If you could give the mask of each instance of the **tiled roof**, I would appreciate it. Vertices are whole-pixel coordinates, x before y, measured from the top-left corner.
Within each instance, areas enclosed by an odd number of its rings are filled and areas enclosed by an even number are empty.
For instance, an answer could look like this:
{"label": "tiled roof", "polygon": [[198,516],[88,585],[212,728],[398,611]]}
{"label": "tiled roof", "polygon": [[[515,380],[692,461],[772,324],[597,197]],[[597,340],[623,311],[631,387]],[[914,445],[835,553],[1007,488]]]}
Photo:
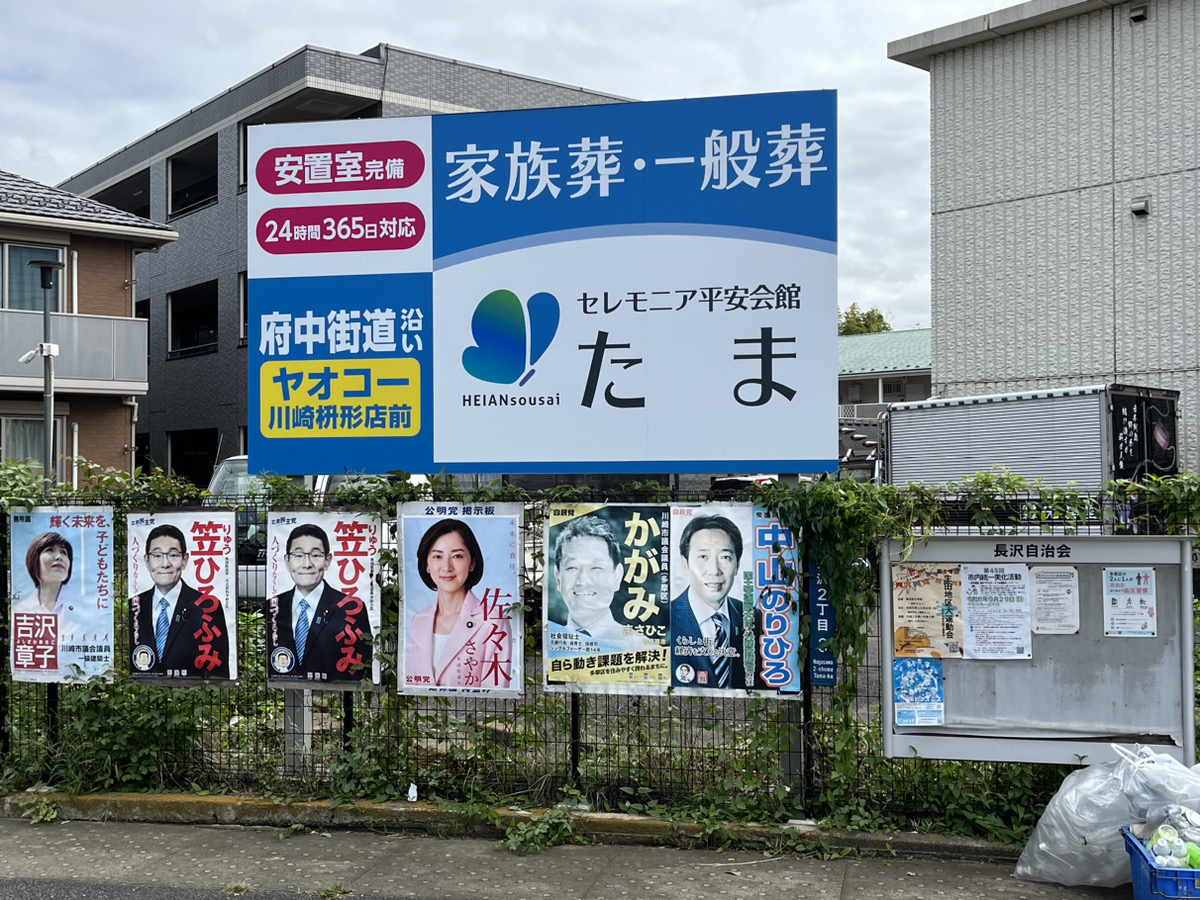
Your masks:
{"label": "tiled roof", "polygon": [[855,335],[843,335],[838,337],[838,363],[840,376],[896,371],[927,370],[931,368],[931,330],[926,328]]}
{"label": "tiled roof", "polygon": [[75,221],[82,223],[157,231],[173,235],[173,230],[169,227],[81,196],[0,170],[0,219],[9,214]]}

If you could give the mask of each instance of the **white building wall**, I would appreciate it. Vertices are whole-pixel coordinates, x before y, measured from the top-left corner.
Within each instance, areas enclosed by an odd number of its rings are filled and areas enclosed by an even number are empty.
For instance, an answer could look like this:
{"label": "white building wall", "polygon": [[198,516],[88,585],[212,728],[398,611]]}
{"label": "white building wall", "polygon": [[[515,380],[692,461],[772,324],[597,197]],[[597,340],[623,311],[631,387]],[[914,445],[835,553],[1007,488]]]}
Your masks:
{"label": "white building wall", "polygon": [[931,68],[932,202],[933,214],[1108,183],[1112,175],[1111,151],[1113,128],[1111,105],[1111,13],[1098,12],[967,47],[936,57]]}
{"label": "white building wall", "polygon": [[[1156,0],[1141,4],[1126,4],[1113,10],[1116,53],[1113,77],[1115,96],[1113,116],[1116,123],[1115,172],[1119,181],[1154,175],[1196,170],[1200,163],[1200,5],[1194,0]],[[1131,5],[1147,5],[1149,18],[1141,23],[1130,23],[1128,13]]]}
{"label": "white building wall", "polygon": [[[972,395],[1112,381],[1180,390],[1181,465],[1196,472],[1200,466],[1200,0],[1153,0],[1146,22],[1130,22],[1128,2],[934,55],[931,62],[932,194],[932,359],[934,396]],[[1150,197],[1150,215],[1133,217],[1129,203],[1139,197]]]}

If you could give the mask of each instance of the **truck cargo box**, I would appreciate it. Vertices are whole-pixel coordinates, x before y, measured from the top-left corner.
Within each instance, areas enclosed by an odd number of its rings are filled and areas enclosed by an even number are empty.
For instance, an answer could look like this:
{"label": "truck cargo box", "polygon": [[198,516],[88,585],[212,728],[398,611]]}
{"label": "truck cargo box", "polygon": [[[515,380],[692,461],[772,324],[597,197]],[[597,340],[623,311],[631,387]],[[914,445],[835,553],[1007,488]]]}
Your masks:
{"label": "truck cargo box", "polygon": [[1000,466],[1031,481],[1041,479],[1053,486],[1071,485],[1085,491],[1094,491],[1107,481],[1177,473],[1176,414],[1179,391],[1114,384],[1098,385],[892,404],[885,415],[884,480],[897,486],[919,481],[933,485],[962,480]]}

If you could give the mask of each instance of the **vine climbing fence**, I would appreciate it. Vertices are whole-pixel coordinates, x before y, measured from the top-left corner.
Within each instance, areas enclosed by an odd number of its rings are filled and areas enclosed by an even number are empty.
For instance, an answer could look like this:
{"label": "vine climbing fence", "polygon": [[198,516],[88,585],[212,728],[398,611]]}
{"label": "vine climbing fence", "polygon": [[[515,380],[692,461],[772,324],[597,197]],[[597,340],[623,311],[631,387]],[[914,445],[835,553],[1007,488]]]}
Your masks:
{"label": "vine climbing fence", "polygon": [[[726,818],[769,821],[817,817],[856,827],[941,827],[1018,841],[1066,773],[1064,767],[884,758],[882,746],[882,691],[890,687],[877,627],[878,579],[874,551],[883,536],[918,541],[926,534],[1042,535],[1051,532],[1185,532],[1193,519],[1194,484],[1181,500],[1118,489],[1093,496],[1010,484],[943,493],[829,483],[767,488],[744,498],[773,508],[803,535],[805,547],[833,577],[840,627],[855,630],[854,640],[838,644],[838,686],[805,688],[791,700],[754,696],[582,694],[547,691],[542,682],[541,611],[542,532],[549,503],[562,499],[501,490],[496,497],[524,500],[525,674],[524,693],[515,699],[400,696],[394,666],[398,593],[394,550],[385,550],[384,623],[376,648],[383,665],[382,685],[348,692],[285,690],[267,687],[262,600],[238,601],[239,680],[229,687],[159,687],[133,682],[121,651],[113,680],[55,686],[12,681],[7,665],[8,629],[0,691],[0,751],[3,787],[15,791],[41,781],[69,791],[170,790],[383,800],[404,799],[415,784],[420,799],[451,803],[500,802],[544,806],[572,796],[597,809],[648,811],[705,808]],[[381,479],[376,490],[323,499],[298,491],[245,497],[238,516],[337,502],[376,511],[395,527],[396,503],[419,495]],[[55,499],[62,504],[103,503],[117,507],[115,545],[122,546],[122,511],[202,501],[191,495],[111,485]],[[697,502],[710,498],[639,484],[617,497],[573,489],[574,502]],[[127,609],[117,602],[114,647],[126,647]],[[117,573],[116,596],[127,595]],[[9,497],[9,511],[25,500]]]}

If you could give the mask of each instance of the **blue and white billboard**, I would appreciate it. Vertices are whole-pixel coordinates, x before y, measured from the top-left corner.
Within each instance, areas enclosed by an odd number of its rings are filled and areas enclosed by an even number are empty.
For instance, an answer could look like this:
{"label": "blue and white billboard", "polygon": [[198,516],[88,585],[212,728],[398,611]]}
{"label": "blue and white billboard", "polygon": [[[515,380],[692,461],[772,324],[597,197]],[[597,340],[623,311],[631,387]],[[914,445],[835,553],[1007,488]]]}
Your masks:
{"label": "blue and white billboard", "polygon": [[249,241],[250,459],[254,470],[295,471],[605,472],[830,471],[836,468],[836,93],[820,91],[480,114],[259,126],[250,129]]}

